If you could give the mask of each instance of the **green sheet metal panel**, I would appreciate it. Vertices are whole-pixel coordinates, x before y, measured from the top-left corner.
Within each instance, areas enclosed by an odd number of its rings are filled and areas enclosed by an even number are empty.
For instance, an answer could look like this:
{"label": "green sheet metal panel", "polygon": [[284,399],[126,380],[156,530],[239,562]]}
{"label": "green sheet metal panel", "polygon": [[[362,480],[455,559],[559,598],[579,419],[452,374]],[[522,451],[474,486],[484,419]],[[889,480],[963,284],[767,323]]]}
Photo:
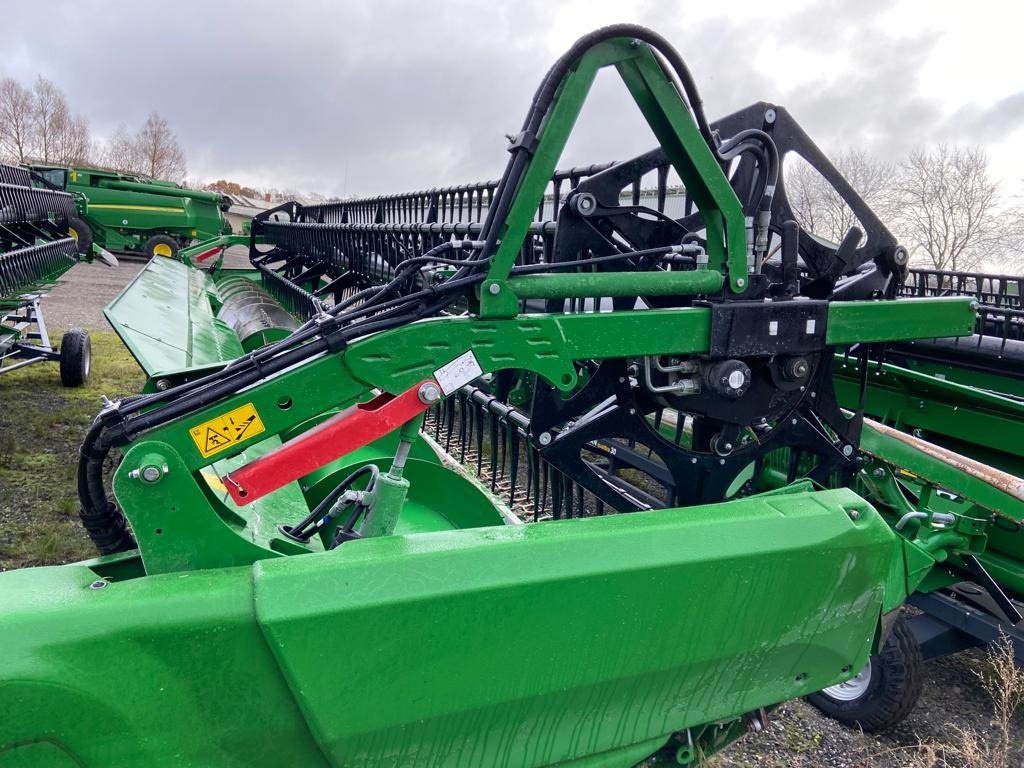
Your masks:
{"label": "green sheet metal panel", "polygon": [[[255,565],[255,602],[260,621],[317,738],[337,765],[530,766],[557,764],[661,737],[684,727],[723,718],[820,689],[864,662],[877,627],[884,584],[897,552],[891,530],[866,503],[848,490],[736,501],[723,505],[354,542],[339,553],[263,561]],[[854,522],[846,510],[862,512]]]}
{"label": "green sheet metal panel", "polygon": [[895,565],[894,534],[866,503],[846,490],[752,498],[724,505],[576,520],[354,541],[336,551],[278,559],[244,567],[142,577],[90,588],[98,575],[84,564],[0,573],[0,712],[0,751],[41,740],[56,745],[83,766],[478,765],[539,766],[580,759],[575,765],[631,766],[677,729],[806,693],[837,681],[864,662],[876,631],[884,584]]}
{"label": "green sheet metal panel", "polygon": [[106,317],[148,376],[154,378],[160,374],[216,364],[231,360],[244,353],[235,332],[216,319],[207,294],[216,292],[215,285],[205,272],[168,258],[154,258],[105,310]]}

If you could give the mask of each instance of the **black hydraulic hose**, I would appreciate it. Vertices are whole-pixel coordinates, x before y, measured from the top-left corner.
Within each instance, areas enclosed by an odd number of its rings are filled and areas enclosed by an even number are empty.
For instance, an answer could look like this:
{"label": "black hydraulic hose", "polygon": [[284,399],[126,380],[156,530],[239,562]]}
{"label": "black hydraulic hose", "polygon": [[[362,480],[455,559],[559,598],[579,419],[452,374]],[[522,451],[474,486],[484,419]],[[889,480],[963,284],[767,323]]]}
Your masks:
{"label": "black hydraulic hose", "polygon": [[[616,24],[599,29],[580,38],[551,67],[535,94],[523,124],[523,134],[535,135],[552,104],[558,89],[569,70],[588,49],[609,39],[625,36],[646,42],[666,59],[678,78],[683,92],[702,136],[713,153],[716,149],[716,142],[703,109],[703,104],[691,73],[682,58],[669,42],[652,30],[636,24]],[[514,152],[497,189],[497,199],[491,206],[481,232],[481,239],[485,242],[478,259],[483,262],[489,259],[499,236],[498,223],[504,221],[528,160],[525,152]]]}
{"label": "black hydraulic hose", "polygon": [[[229,364],[217,374],[163,392],[147,395],[118,408],[120,416],[136,413],[147,407],[170,401],[165,407],[135,417],[119,425],[118,443],[129,441],[133,436],[213,403],[265,377],[326,351],[330,345],[322,336],[329,324],[332,331],[370,313],[382,313],[395,316],[354,324],[342,338],[348,339],[391,328],[438,311],[448,303],[447,295],[458,288],[481,282],[480,267],[489,261],[498,239],[500,223],[504,221],[529,162],[528,152],[516,151],[506,167],[482,229],[483,246],[471,264],[460,268],[454,277],[442,285],[335,318],[339,325],[310,321],[288,337],[268,347]],[[534,134],[540,127],[566,74],[586,50],[603,41],[617,37],[630,37],[645,42],[661,54],[675,72],[702,136],[714,153],[716,147],[695,82],[678,52],[660,35],[640,25],[620,24],[599,29],[579,39],[550,69],[535,96],[523,124],[525,131]],[[83,504],[83,518],[88,514],[104,520],[110,520],[110,510],[120,515],[106,497],[102,485],[102,463],[115,442],[101,418],[96,423],[83,444],[79,470]],[[437,296],[437,300],[412,310],[421,299]]]}
{"label": "black hydraulic hose", "polygon": [[351,473],[343,480],[304,518],[294,526],[282,526],[281,531],[291,538],[308,539],[303,533],[308,526],[324,516],[335,502],[348,488],[364,474],[370,474],[371,476],[364,490],[369,491],[373,488],[379,475],[379,468],[374,464],[367,464]]}
{"label": "black hydraulic hose", "polygon": [[[634,24],[620,24],[602,28],[580,38],[549,70],[537,91],[523,124],[524,131],[536,132],[551,106],[558,88],[570,68],[588,49],[601,42],[617,37],[630,37],[648,43],[668,61],[682,85],[682,89],[705,141],[714,151],[715,142],[704,113],[701,99],[692,75],[683,60],[667,40],[650,29]],[[490,206],[482,231],[484,245],[472,265],[479,265],[489,258],[498,238],[498,222],[504,221],[528,162],[526,152],[515,152],[506,167],[498,186],[496,199]],[[257,368],[270,356],[317,336],[322,330],[311,320],[288,337],[266,348],[228,365],[214,378],[235,368],[248,369]],[[126,412],[137,412],[143,408],[183,396],[202,386],[209,386],[206,379],[188,383],[167,391],[150,395]],[[455,277],[463,277],[473,270],[473,266],[461,267]],[[451,248],[456,244],[449,242],[431,250]],[[332,308],[335,315],[341,308]]]}
{"label": "black hydraulic hose", "polygon": [[[287,337],[231,362],[219,371],[201,379],[179,385],[173,389],[141,396],[133,404],[123,403],[121,413],[126,415],[140,411],[144,408],[181,397],[201,387],[207,387],[212,382],[228,376],[238,370],[264,367],[260,364],[271,357],[319,335],[323,331],[315,320],[309,320]],[[425,263],[444,263],[460,266],[469,264],[470,260],[453,260],[443,259],[435,255],[457,246],[464,247],[461,242],[449,242],[433,248],[422,256],[403,262],[399,269],[410,262]],[[368,295],[382,291],[381,287],[377,286],[362,291],[339,305],[331,308],[327,314],[335,315],[363,295]]]}

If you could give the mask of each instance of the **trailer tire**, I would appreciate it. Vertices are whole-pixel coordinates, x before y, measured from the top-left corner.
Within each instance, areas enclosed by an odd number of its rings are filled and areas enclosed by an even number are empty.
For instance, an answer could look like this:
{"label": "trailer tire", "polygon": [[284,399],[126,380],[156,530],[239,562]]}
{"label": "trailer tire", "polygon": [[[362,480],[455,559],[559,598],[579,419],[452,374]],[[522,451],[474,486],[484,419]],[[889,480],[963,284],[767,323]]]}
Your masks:
{"label": "trailer tire", "polygon": [[67,387],[77,387],[83,385],[88,378],[91,367],[91,341],[86,331],[78,328],[72,328],[63,335],[59,352],[60,357],[59,362],[61,383]]}
{"label": "trailer tire", "polygon": [[176,258],[179,250],[179,245],[177,241],[168,235],[155,235],[145,242],[143,250],[147,258],[153,258],[157,256],[169,258]]}
{"label": "trailer tire", "polygon": [[76,241],[78,254],[85,255],[89,253],[94,240],[91,228],[84,220],[76,217],[72,217],[68,219],[68,233]]}
{"label": "trailer tire", "polygon": [[861,673],[846,683],[830,687],[807,697],[808,702],[827,715],[851,727],[858,727],[870,733],[886,730],[900,723],[915,706],[922,689],[922,655],[910,627],[901,615],[895,622],[880,653],[873,655]]}

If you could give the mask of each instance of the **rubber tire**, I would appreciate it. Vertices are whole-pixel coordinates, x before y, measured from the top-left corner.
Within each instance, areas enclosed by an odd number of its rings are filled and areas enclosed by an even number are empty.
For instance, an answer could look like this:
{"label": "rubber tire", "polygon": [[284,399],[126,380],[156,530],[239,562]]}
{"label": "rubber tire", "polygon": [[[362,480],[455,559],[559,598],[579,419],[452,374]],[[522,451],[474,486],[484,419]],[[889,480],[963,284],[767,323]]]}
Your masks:
{"label": "rubber tire", "polygon": [[914,708],[922,689],[922,659],[919,647],[908,624],[901,615],[896,621],[880,653],[871,657],[871,677],[865,694],[857,699],[841,702],[822,691],[808,696],[806,700],[826,715],[852,727],[858,727],[865,732],[872,733],[889,729],[901,722]]}
{"label": "rubber tire", "polygon": [[155,246],[164,245],[170,246],[171,254],[168,258],[176,258],[180,247],[178,241],[167,235],[155,235],[145,242],[143,247],[143,251],[147,258],[151,259],[158,255],[154,253]]}
{"label": "rubber tire", "polygon": [[78,328],[72,328],[63,335],[59,352],[60,356],[59,364],[61,383],[67,387],[77,387],[82,385],[87,381],[91,366],[91,341],[86,331]]}
{"label": "rubber tire", "polygon": [[93,234],[90,226],[82,219],[75,217],[68,218],[68,230],[74,230],[77,235],[76,239],[78,253],[82,255],[88,255],[94,240]]}

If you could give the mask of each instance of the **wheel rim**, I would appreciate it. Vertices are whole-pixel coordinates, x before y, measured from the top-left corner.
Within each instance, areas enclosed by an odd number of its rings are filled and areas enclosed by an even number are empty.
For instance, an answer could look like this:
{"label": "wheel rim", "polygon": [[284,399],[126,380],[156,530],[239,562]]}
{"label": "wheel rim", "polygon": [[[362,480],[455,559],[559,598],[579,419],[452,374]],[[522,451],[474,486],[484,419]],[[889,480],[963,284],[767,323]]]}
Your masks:
{"label": "wheel rim", "polygon": [[170,245],[163,243],[159,243],[153,246],[153,254],[155,255],[169,258],[173,256],[173,251]]}
{"label": "wheel rim", "polygon": [[855,676],[849,680],[823,689],[822,693],[837,701],[852,701],[860,698],[866,694],[871,681],[871,663],[870,658],[863,669]]}

